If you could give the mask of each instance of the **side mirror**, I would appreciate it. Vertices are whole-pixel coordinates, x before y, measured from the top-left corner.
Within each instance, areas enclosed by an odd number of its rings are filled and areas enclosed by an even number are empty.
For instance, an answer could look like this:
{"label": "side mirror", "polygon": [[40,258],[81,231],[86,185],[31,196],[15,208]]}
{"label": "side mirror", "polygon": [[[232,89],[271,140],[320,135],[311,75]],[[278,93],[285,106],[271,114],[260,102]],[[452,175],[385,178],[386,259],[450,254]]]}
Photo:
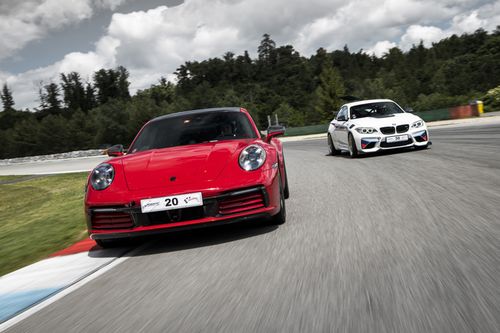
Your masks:
{"label": "side mirror", "polygon": [[119,144],[117,144],[107,149],[107,155],[111,157],[115,157],[122,156],[126,153],[125,152],[123,145]]}
{"label": "side mirror", "polygon": [[347,120],[346,116],[340,116],[340,118],[339,116],[337,120],[340,121],[347,121]]}
{"label": "side mirror", "polygon": [[405,106],[404,111],[408,113],[413,113],[414,111],[415,110],[411,107],[406,107]]}
{"label": "side mirror", "polygon": [[269,143],[274,137],[280,136],[285,134],[285,127],[280,125],[273,125],[275,126],[270,126],[267,130],[267,134],[266,139],[265,141]]}

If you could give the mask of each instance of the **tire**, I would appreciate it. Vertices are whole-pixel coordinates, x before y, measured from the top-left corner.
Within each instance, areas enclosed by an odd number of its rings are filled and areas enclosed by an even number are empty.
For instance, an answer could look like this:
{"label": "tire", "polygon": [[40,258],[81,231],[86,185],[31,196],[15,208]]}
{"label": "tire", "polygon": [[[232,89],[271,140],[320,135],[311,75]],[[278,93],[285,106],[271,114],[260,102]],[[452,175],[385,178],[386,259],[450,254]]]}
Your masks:
{"label": "tire", "polygon": [[335,147],[332,139],[330,133],[328,133],[327,138],[327,140],[329,148],[329,155],[330,155],[334,156],[339,154],[340,152],[339,150],[335,149]]}
{"label": "tire", "polygon": [[284,170],[285,176],[285,181],[284,194],[284,198],[287,199],[288,199],[290,195],[289,192],[288,180],[287,175],[286,166],[284,160],[283,161]]}
{"label": "tire", "polygon": [[282,185],[281,176],[280,172],[279,174],[278,172],[278,176],[280,195],[280,211],[275,215],[271,217],[270,223],[273,225],[281,225],[285,223],[286,221],[286,209],[285,200],[284,189]]}
{"label": "tire", "polygon": [[357,147],[355,143],[354,139],[351,133],[349,133],[348,136],[348,140],[349,154],[351,158],[354,158],[358,156],[358,152]]}

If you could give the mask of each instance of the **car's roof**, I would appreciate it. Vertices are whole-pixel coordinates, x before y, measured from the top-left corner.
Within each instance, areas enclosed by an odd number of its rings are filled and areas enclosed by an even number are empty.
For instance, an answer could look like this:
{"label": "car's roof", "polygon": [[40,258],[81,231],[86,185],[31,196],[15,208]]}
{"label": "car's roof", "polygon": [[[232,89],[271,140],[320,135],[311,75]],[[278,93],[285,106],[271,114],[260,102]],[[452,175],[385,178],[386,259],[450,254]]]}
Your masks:
{"label": "car's roof", "polygon": [[350,107],[360,105],[371,103],[384,102],[395,102],[389,99],[372,99],[370,100],[365,100],[357,101],[349,103],[344,104],[344,106]]}
{"label": "car's roof", "polygon": [[172,113],[154,118],[150,122],[158,121],[160,120],[177,117],[180,116],[193,115],[205,113],[210,112],[241,112],[241,108],[239,107],[216,107],[218,108],[213,108],[199,109],[184,111]]}

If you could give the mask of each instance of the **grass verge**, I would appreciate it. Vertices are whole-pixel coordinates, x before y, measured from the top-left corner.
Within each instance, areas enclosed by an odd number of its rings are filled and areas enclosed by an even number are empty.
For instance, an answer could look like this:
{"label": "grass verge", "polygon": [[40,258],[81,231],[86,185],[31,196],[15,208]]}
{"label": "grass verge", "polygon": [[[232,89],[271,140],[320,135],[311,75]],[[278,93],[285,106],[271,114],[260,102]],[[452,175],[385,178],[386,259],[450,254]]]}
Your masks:
{"label": "grass verge", "polygon": [[4,181],[13,179],[13,177],[0,177],[0,272],[0,276],[37,261],[82,239],[87,238],[83,206],[84,187],[87,173],[77,173],[60,175],[47,176],[31,179],[24,179],[20,177],[17,183],[1,184]]}

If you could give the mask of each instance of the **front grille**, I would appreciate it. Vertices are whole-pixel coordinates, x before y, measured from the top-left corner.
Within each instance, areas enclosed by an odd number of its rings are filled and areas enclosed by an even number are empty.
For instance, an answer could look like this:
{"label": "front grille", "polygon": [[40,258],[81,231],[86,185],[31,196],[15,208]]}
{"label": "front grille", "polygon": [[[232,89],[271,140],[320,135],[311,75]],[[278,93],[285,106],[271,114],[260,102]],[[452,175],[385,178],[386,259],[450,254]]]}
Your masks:
{"label": "front grille", "polygon": [[133,220],[130,214],[125,212],[94,212],[91,217],[91,221],[93,229],[127,229],[133,227]]}
{"label": "front grille", "polygon": [[395,128],[393,127],[381,127],[380,130],[382,134],[394,134],[395,132]]}
{"label": "front grille", "polygon": [[248,211],[265,207],[265,203],[264,198],[262,192],[255,193],[251,193],[223,199],[219,202],[219,215],[227,215],[240,213]]}
{"label": "front grille", "polygon": [[409,127],[409,125],[407,124],[403,125],[398,125],[396,128],[397,133],[404,133],[408,131]]}
{"label": "front grille", "polygon": [[156,212],[140,214],[139,218],[143,225],[153,225],[180,222],[199,219],[203,218],[206,216],[203,205],[198,207],[194,207],[179,209]]}
{"label": "front grille", "polygon": [[267,192],[263,186],[227,192],[218,196],[204,199],[203,206],[194,207],[147,213],[142,213],[140,206],[132,204],[128,206],[112,207],[98,207],[89,209],[90,220],[92,229],[128,229],[137,226],[147,226],[180,222],[195,220],[211,217],[217,217],[224,216],[246,212],[257,209],[263,208],[268,206],[268,199]]}
{"label": "front grille", "polygon": [[412,143],[413,143],[412,139],[407,139],[409,140],[403,141],[388,143],[384,141],[380,143],[380,147],[384,148],[388,148],[397,147],[408,145]]}

